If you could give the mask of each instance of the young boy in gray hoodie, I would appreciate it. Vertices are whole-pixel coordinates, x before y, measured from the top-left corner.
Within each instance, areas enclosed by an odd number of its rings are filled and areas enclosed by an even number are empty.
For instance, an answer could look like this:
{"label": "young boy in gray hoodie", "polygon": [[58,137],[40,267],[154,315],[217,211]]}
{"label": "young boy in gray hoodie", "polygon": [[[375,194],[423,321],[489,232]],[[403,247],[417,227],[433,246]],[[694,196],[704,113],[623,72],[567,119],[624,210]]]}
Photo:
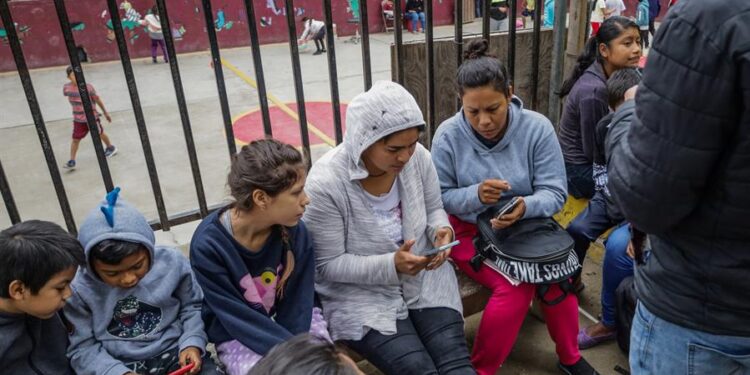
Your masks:
{"label": "young boy in gray hoodie", "polygon": [[54,223],[35,220],[20,223],[0,232],[0,372],[5,375],[53,374],[70,375],[74,374],[65,355],[68,342],[67,332],[59,311],[71,295],[70,284],[74,277],[78,266],[84,262],[84,251],[76,238]]}
{"label": "young boy in gray hoodie", "polygon": [[90,212],[79,231],[79,238],[86,255],[86,263],[72,283],[73,295],[64,311],[73,327],[68,355],[75,373],[81,375],[167,374],[191,363],[195,366],[188,374],[212,374],[217,371],[211,359],[205,360],[207,339],[201,315],[202,292],[194,278],[187,258],[176,249],[155,245],[155,237],[145,217],[127,202],[118,201],[119,187],[110,192],[100,206]]}

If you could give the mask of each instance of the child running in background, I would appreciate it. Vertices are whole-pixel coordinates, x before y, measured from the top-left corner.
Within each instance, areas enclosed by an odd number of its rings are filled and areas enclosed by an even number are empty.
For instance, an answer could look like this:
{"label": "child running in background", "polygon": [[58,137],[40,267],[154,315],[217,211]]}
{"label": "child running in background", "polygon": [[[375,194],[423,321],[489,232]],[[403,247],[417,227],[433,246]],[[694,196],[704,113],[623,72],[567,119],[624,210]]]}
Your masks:
{"label": "child running in background", "polygon": [[57,225],[49,222],[31,220],[20,223],[0,232],[0,367],[5,375],[51,374],[72,375],[65,353],[68,342],[67,331],[58,312],[72,294],[69,286],[79,265],[84,263],[83,249],[76,239]]}
{"label": "child running in background", "polygon": [[132,206],[118,198],[120,188],[111,191],[100,206],[91,211],[80,229],[79,238],[87,257],[85,266],[73,281],[73,296],[64,311],[73,327],[68,356],[77,375],[109,375],[136,374],[165,375],[189,364],[195,364],[189,374],[214,374],[217,370],[205,351],[207,340],[201,316],[202,293],[192,274],[188,260],[177,249],[155,245],[154,234],[145,217]]}
{"label": "child running in background", "polygon": [[[72,66],[68,66],[66,70],[66,75],[70,81],[63,86],[63,93],[68,99],[71,105],[73,114],[73,127],[72,140],[70,150],[70,160],[62,166],[66,169],[73,170],[76,166],[76,157],[81,139],[85,138],[89,131],[86,116]],[[95,104],[99,106],[108,122],[111,123],[111,118],[105,107],[103,102],[92,84],[86,83],[87,90],[92,101],[92,114],[96,119],[101,139],[106,147],[104,153],[107,158],[113,156],[119,151],[111,142],[107,134],[106,135],[100,121],[100,115],[96,108]]]}
{"label": "child running in background", "polygon": [[310,332],[315,336],[330,340],[320,309],[313,308],[315,263],[312,241],[301,218],[309,201],[303,189],[306,181],[306,165],[300,153],[292,146],[273,140],[258,140],[243,147],[233,159],[227,183],[234,201],[231,205],[208,216],[196,230],[190,245],[190,259],[197,279],[205,294],[203,316],[210,341],[215,343],[220,360],[230,375],[244,375],[276,345],[285,342],[297,334]]}

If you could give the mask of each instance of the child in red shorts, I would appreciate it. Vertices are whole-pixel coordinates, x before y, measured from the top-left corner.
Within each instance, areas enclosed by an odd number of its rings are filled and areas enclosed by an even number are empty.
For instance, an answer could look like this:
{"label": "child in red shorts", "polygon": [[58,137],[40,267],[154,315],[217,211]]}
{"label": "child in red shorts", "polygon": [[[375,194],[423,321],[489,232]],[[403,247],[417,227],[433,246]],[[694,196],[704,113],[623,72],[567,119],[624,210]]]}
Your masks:
{"label": "child in red shorts", "polygon": [[[70,159],[67,163],[63,165],[63,168],[71,170],[75,169],[76,165],[76,156],[80,142],[88,134],[89,130],[85,113],[80,94],[77,85],[75,76],[73,72],[73,68],[70,65],[65,71],[70,82],[65,84],[63,88],[63,93],[68,99],[72,107],[73,115],[73,129],[71,146],[70,151]],[[94,105],[92,111],[97,123],[101,140],[106,145],[105,152],[106,157],[114,156],[118,150],[111,142],[108,136],[104,132],[99,117],[101,116]],[[111,123],[111,118],[105,107],[103,102],[96,92],[92,84],[87,84],[87,89],[90,97],[101,109],[107,121]]]}

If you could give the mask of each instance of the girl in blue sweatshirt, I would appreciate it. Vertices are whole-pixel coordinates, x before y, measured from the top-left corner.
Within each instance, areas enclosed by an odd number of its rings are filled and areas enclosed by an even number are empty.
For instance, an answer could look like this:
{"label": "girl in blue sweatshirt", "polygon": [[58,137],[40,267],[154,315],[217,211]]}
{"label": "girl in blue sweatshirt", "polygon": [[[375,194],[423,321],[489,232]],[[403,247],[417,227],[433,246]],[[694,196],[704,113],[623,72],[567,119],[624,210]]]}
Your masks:
{"label": "girl in blue sweatshirt", "polygon": [[[458,70],[457,80],[463,107],[457,114],[440,125],[433,140],[432,157],[438,174],[444,206],[460,244],[453,248],[451,256],[457,266],[471,278],[493,291],[485,309],[473,347],[472,362],[479,375],[495,374],[510,352],[536,290],[536,284],[521,282],[482,265],[477,273],[469,262],[476,252],[471,239],[477,234],[476,220],[478,215],[493,206],[500,207],[515,197],[520,197],[520,203],[511,212],[491,221],[495,229],[510,227],[521,219],[550,217],[562,208],[567,193],[563,157],[551,123],[543,115],[523,109],[520,99],[513,96],[506,68],[495,58],[487,55],[488,44],[486,40],[475,40],[468,45],[464,62]],[[595,374],[594,370],[580,354],[577,346],[578,306],[576,296],[571,293],[555,305],[542,304],[549,332],[555,342],[561,369],[567,374]],[[561,293],[559,286],[553,285],[548,298],[557,298]]]}
{"label": "girl in blue sweatshirt", "polygon": [[300,153],[293,147],[274,140],[258,140],[247,145],[233,158],[228,183],[234,203],[208,216],[198,227],[191,241],[190,258],[197,279],[204,292],[203,317],[210,342],[215,342],[219,357],[230,375],[245,374],[273,347],[300,333],[310,332],[314,335],[330,340],[325,323],[319,309],[313,309],[314,289],[314,254],[311,240],[301,219],[309,200],[303,189],[306,178],[306,166]]}

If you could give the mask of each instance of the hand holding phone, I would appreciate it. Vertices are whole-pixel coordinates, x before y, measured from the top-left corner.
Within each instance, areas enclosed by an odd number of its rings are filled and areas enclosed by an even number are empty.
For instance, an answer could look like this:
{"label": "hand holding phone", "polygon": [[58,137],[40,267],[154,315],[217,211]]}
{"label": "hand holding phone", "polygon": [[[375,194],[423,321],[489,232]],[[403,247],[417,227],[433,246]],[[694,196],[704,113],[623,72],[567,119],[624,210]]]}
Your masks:
{"label": "hand holding phone", "polygon": [[500,220],[502,216],[503,216],[513,211],[518,204],[519,204],[521,200],[522,199],[518,196],[511,198],[511,201],[504,205],[498,212],[495,217],[496,219]]}

